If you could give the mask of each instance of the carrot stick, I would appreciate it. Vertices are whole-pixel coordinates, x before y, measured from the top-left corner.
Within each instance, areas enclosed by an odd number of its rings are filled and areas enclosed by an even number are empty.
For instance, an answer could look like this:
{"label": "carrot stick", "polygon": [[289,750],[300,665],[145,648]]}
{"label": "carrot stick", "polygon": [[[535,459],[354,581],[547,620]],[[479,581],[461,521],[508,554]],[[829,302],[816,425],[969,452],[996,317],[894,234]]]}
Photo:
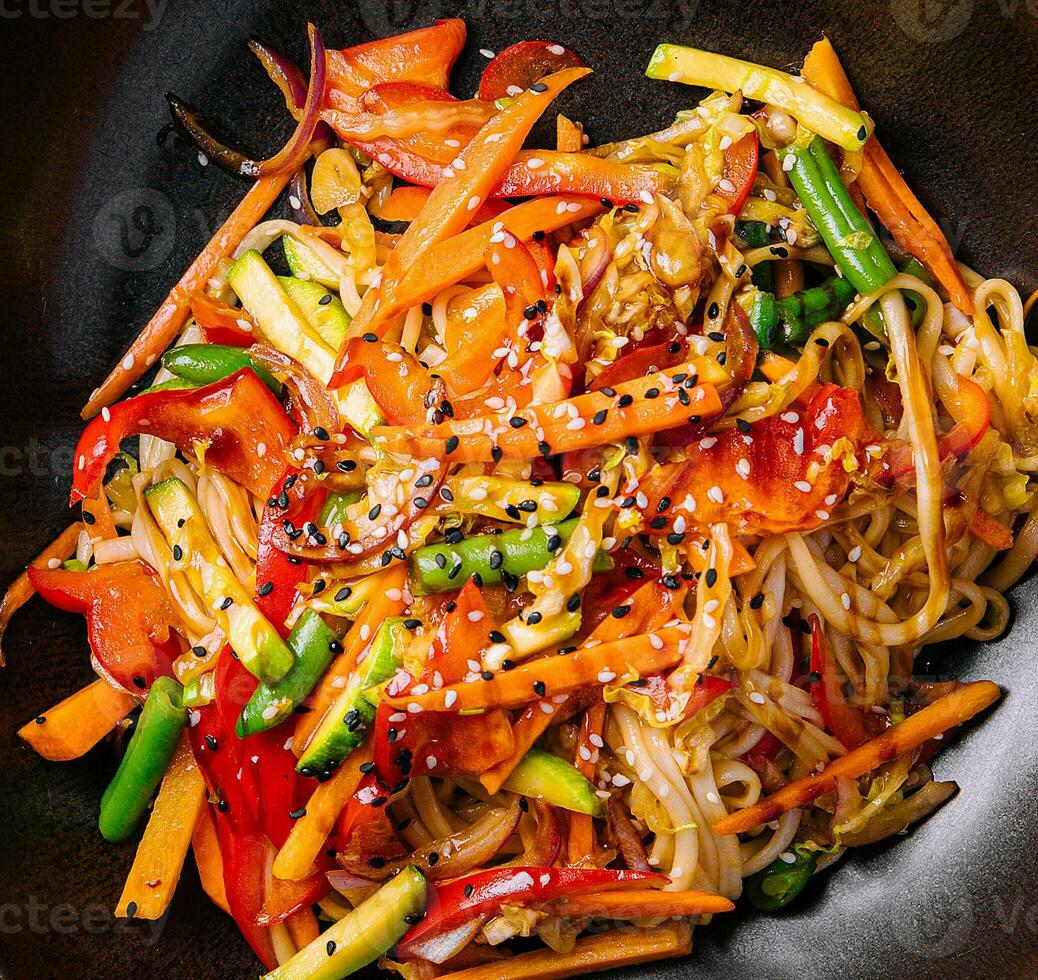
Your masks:
{"label": "carrot stick", "polygon": [[[30,582],[27,574],[24,570],[9,587],[0,604],[0,666],[4,666],[6,662],[2,649],[2,640],[8,624],[15,612],[31,598],[35,591]],[[53,561],[62,562],[74,553],[82,526],[78,521],[70,525],[29,564],[35,567],[46,568]]]}
{"label": "carrot stick", "polygon": [[[600,741],[607,707],[602,701],[591,706],[584,714],[577,744],[577,750],[574,765],[589,781],[594,779],[598,749],[594,742],[596,738]],[[570,864],[577,864],[589,859],[593,853],[595,845],[594,825],[590,815],[570,811],[569,816],[568,850]]]}
{"label": "carrot stick", "polygon": [[681,891],[665,892],[658,889],[640,889],[627,891],[605,892],[598,894],[576,895],[544,907],[552,914],[572,918],[600,918],[627,919],[648,918],[658,916],[683,917],[721,913],[734,910],[733,902],[723,896],[701,891]]}
{"label": "carrot stick", "polygon": [[[729,378],[711,359],[699,359],[675,369],[616,385],[614,397],[598,390],[563,401],[530,406],[515,413],[503,412],[465,419],[455,419],[436,424],[401,427],[381,426],[373,430],[374,440],[386,451],[423,458],[448,459],[452,462],[491,462],[498,448],[502,457],[524,459],[621,442],[627,437],[645,435],[685,423],[693,416],[708,418],[721,412],[721,402],[711,381]],[[672,373],[698,374],[700,383],[689,390],[670,380]],[[620,400],[629,395],[633,402],[621,408]],[[579,417],[585,423],[577,429],[572,422]],[[679,389],[685,394],[685,401],[678,398]]]}
{"label": "carrot stick", "polygon": [[275,858],[272,870],[276,878],[299,881],[313,872],[313,864],[340,814],[358,787],[363,775],[359,767],[371,760],[371,748],[366,746],[354,752],[343,766],[337,769],[331,779],[318,785],[307,803],[305,814],[294,823],[289,836]]}
{"label": "carrot stick", "polygon": [[505,109],[491,117],[460,152],[452,166],[453,176],[438,184],[389,257],[377,286],[368,290],[348,332],[347,337],[358,337],[369,331],[382,335],[399,308],[391,303],[401,278],[430,247],[461,232],[469,222],[473,212],[485,202],[518,152],[534,124],[558,94],[573,82],[591,73],[587,68],[568,68],[542,78],[537,91],[531,88],[518,95]]}
{"label": "carrot stick", "polygon": [[222,858],[213,818],[207,806],[202,806],[192,837],[192,848],[203,890],[218,907],[230,915],[230,910],[224,882]]}
{"label": "carrot stick", "polygon": [[402,591],[406,583],[407,566],[399,565],[382,573],[384,588],[379,589],[357,617],[344,639],[343,650],[330,665],[314,695],[310,712],[299,716],[293,736],[293,748],[297,756],[301,756],[310,738],[345,685],[361,654],[386,618],[403,614]]}
{"label": "carrot stick", "polygon": [[[106,494],[102,488],[96,498],[82,501],[82,508],[86,529],[92,538],[110,539],[118,535]],[[90,521],[85,517],[90,514]]]}
{"label": "carrot stick", "polygon": [[79,758],[115,727],[134,707],[135,701],[132,696],[110,685],[106,680],[99,679],[70,696],[19,729],[18,735],[40,755],[50,761],[66,761]]}
{"label": "carrot stick", "polygon": [[192,752],[188,738],[184,734],[162,782],[144,833],[116,909],[116,916],[130,916],[151,920],[161,918],[172,899],[199,815],[205,806],[205,784]]}
{"label": "carrot stick", "polygon": [[285,919],[285,923],[297,949],[301,949],[317,938],[320,932],[316,917],[311,907],[305,907]]}
{"label": "carrot stick", "polygon": [[557,953],[549,949],[542,949],[467,969],[441,975],[443,980],[559,980],[616,967],[634,965],[657,960],[689,955],[692,948],[692,928],[685,922],[671,922],[653,928],[607,932],[578,939],[570,953]]}
{"label": "carrot stick", "polygon": [[503,229],[526,243],[538,231],[549,233],[574,222],[600,213],[603,209],[600,202],[571,196],[558,196],[532,199],[515,206],[496,218],[474,227],[429,249],[427,253],[416,261],[398,285],[389,307],[391,312],[399,312],[432,299],[442,290],[475,274],[483,268],[483,257],[492,237]]}
{"label": "carrot stick", "polygon": [[1001,694],[999,687],[991,681],[981,681],[963,685],[913,714],[900,723],[832,762],[820,772],[796,780],[750,807],[730,814],[716,823],[714,829],[717,834],[743,833],[760,824],[768,822],[793,809],[803,806],[824,794],[833,791],[839,778],[856,778],[905,753],[913,750],[929,740],[968,720],[992,704]]}
{"label": "carrot stick", "polygon": [[[947,240],[934,220],[919,201],[873,134],[862,149],[862,165],[857,180],[868,204],[901,247],[920,261],[943,287],[954,305],[966,315],[974,313],[972,294],[962,277]],[[813,46],[804,63],[802,74],[812,85],[848,107],[857,109],[859,105],[847,76],[832,45],[826,37]]]}
{"label": "carrot stick", "polygon": [[[497,707],[517,707],[525,705],[538,697],[550,699],[554,695],[570,693],[583,687],[602,686],[629,672],[642,676],[660,672],[681,660],[681,648],[688,634],[686,625],[660,629],[654,633],[629,637],[581,649],[564,656],[554,654],[525,662],[510,670],[497,672],[491,679],[456,683],[418,695],[403,694],[393,695],[387,687],[384,696],[386,701],[395,706],[420,705],[423,710],[443,711],[456,710],[472,711]],[[545,690],[540,695],[534,692],[534,682],[542,682]]]}
{"label": "carrot stick", "polygon": [[1013,538],[1012,531],[985,511],[978,508],[974,513],[969,525],[970,531],[990,547],[998,551],[1004,551],[1013,547]]}
{"label": "carrot stick", "polygon": [[291,172],[257,179],[244,198],[189,267],[101,386],[92,393],[81,414],[83,419],[89,419],[123,395],[135,381],[143,375],[173,341],[185,323],[190,313],[189,301],[192,294],[204,288],[217,269],[219,262],[233,251],[249,231],[259,222],[292,177]]}
{"label": "carrot stick", "polygon": [[[410,185],[402,185],[393,189],[387,201],[377,210],[372,209],[370,213],[384,221],[411,222],[415,220],[431,194],[430,188]],[[489,200],[476,210],[469,222],[470,225],[494,220],[501,214],[508,210],[508,205],[500,200]]]}
{"label": "carrot stick", "polygon": [[[547,729],[564,705],[557,705],[548,700],[541,700],[528,705],[513,725],[514,750],[510,756],[479,776],[480,781],[488,793],[492,795],[498,792],[508,779],[512,772],[536,741]],[[541,710],[545,704],[551,711]]]}

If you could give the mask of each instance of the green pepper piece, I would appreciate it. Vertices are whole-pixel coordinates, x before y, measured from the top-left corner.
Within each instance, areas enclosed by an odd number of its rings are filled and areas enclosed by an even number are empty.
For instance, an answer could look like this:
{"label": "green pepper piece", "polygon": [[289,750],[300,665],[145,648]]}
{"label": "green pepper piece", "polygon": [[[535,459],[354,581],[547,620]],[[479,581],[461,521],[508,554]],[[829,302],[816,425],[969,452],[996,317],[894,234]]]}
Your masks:
{"label": "green pepper piece", "polygon": [[285,720],[311,691],[341,647],[335,634],[313,610],[306,610],[285,641],[295,656],[295,664],[281,680],[271,685],[260,684],[243,708],[236,725],[237,734],[242,737],[270,729]]}
{"label": "green pepper piece", "polygon": [[[518,577],[543,568],[550,562],[556,552],[569,538],[577,524],[577,517],[554,525],[549,535],[544,527],[511,529],[498,534],[482,534],[466,538],[456,544],[435,544],[416,549],[412,555],[411,569],[418,591],[424,593],[447,591],[458,588],[477,573],[485,584],[500,583],[506,575]],[[595,571],[611,567],[612,563],[607,554],[600,553],[595,562]]]}
{"label": "green pepper piece", "polygon": [[319,526],[326,527],[332,527],[339,523],[346,523],[349,518],[347,511],[348,507],[359,501],[362,495],[361,490],[353,490],[344,492],[329,492],[327,499],[318,519]]}
{"label": "green pepper piece", "polygon": [[752,905],[761,911],[772,912],[783,908],[792,902],[802,891],[814,872],[817,861],[817,852],[796,845],[791,852],[795,860],[789,863],[779,858],[765,868],[750,877],[746,882],[745,893]]}
{"label": "green pepper piece", "polygon": [[187,709],[183,706],[182,686],[170,677],[160,676],[154,680],[123,758],[101,801],[99,827],[106,840],[113,843],[125,841],[136,829],[172,758],[187,720]]}
{"label": "green pepper piece", "polygon": [[200,385],[215,383],[245,367],[251,368],[257,375],[276,395],[280,395],[282,386],[267,370],[255,363],[250,355],[242,348],[227,345],[207,344],[185,344],[169,349],[161,358],[163,367],[179,378]]}

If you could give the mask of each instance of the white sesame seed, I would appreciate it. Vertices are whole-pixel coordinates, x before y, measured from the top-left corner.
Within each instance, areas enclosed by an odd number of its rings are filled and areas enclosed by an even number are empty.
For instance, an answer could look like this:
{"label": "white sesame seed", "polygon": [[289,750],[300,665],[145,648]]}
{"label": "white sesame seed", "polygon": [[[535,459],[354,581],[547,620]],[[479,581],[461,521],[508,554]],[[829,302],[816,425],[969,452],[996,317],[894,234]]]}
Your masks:
{"label": "white sesame seed", "polygon": [[761,693],[754,691],[749,694],[749,700],[755,704],[762,705],[766,703],[766,698]]}
{"label": "white sesame seed", "polygon": [[851,606],[851,596],[845,592],[841,594],[841,602],[845,610],[850,610]]}
{"label": "white sesame seed", "polygon": [[472,622],[478,622],[484,618],[484,613],[479,610],[471,610],[467,615],[468,620]]}

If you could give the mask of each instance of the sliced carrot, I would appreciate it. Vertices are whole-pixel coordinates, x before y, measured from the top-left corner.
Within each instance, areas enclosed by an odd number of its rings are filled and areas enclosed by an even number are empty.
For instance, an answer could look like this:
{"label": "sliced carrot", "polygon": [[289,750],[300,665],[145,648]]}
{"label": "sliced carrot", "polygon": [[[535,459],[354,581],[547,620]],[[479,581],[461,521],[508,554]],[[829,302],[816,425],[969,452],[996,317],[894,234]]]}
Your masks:
{"label": "sliced carrot", "polygon": [[652,928],[616,930],[578,939],[572,951],[567,953],[557,953],[549,949],[542,949],[458,971],[440,975],[443,980],[564,980],[571,977],[615,968],[688,955],[692,948],[692,930],[685,921],[667,923]]}
{"label": "sliced carrot", "polygon": [[724,896],[700,891],[678,891],[668,892],[657,889],[640,889],[573,896],[544,907],[552,914],[573,918],[599,918],[626,919],[649,918],[658,916],[683,917],[721,913],[733,910],[735,905]]}
{"label": "sliced carrot", "polygon": [[230,915],[230,909],[226,893],[223,871],[223,863],[213,817],[207,806],[202,806],[192,837],[192,849],[203,889],[213,902],[222,910]]}
{"label": "sliced carrot", "polygon": [[525,662],[510,670],[497,672],[491,679],[458,683],[417,695],[391,693],[391,684],[383,695],[390,704],[402,706],[418,703],[424,710],[443,711],[478,710],[499,707],[510,708],[524,706],[539,696],[534,691],[534,682],[545,687],[541,699],[569,693],[585,687],[599,687],[627,673],[643,676],[654,674],[673,666],[681,659],[681,648],[688,635],[686,627],[667,627],[650,634],[629,637],[581,649],[564,656],[555,654]]}
{"label": "sliced carrot", "polygon": [[249,231],[261,220],[292,177],[291,172],[257,179],[244,198],[189,267],[101,386],[92,393],[81,414],[84,419],[89,419],[124,394],[154,363],[176,337],[189,317],[191,294],[203,289],[217,270],[219,262],[233,251]]}
{"label": "sliced carrot", "polygon": [[978,508],[971,519],[969,526],[970,531],[990,547],[998,551],[1004,551],[1012,548],[1014,541],[1012,531],[984,510]]}
{"label": "sliced carrot", "polygon": [[[383,221],[413,222],[417,217],[432,192],[429,188],[410,185],[402,185],[394,188],[386,202],[376,210],[372,209],[371,213]],[[470,225],[493,220],[508,210],[508,205],[502,201],[491,199],[480,206],[469,221]]]}
{"label": "sliced carrot", "polygon": [[295,822],[287,839],[275,858],[272,871],[275,877],[295,881],[305,878],[313,872],[315,859],[323,847],[340,814],[358,787],[363,776],[359,766],[371,761],[371,748],[366,746],[354,752],[344,764],[337,769],[331,779],[318,785],[308,801],[304,815]]}
{"label": "sliced carrot", "polygon": [[390,314],[397,313],[431,299],[444,289],[470,277],[483,269],[483,257],[492,237],[504,230],[526,243],[538,232],[549,233],[567,225],[601,213],[603,208],[600,202],[572,196],[556,196],[534,199],[517,205],[496,218],[467,230],[430,248],[411,268],[399,284],[388,307]]}
{"label": "sliced carrot", "polygon": [[[10,586],[0,602],[0,666],[4,666],[6,662],[2,649],[2,640],[8,624],[15,612],[31,598],[35,591],[30,582],[27,574],[24,570]],[[52,561],[62,562],[72,555],[75,551],[82,525],[78,521],[68,527],[31,562],[31,566],[43,568],[48,567]]]}
{"label": "sliced carrot", "polygon": [[917,748],[925,742],[968,720],[992,704],[1001,694],[999,687],[991,681],[980,681],[967,684],[947,694],[831,763],[820,772],[797,779],[750,807],[730,814],[713,825],[717,834],[744,833],[759,825],[775,819],[784,813],[802,806],[835,789],[839,778],[856,778],[901,755]]}
{"label": "sliced carrot", "polygon": [[480,775],[480,782],[489,794],[497,793],[526,754],[564,708],[564,704],[557,705],[545,698],[527,706],[513,724],[514,750],[509,757]]}
{"label": "sliced carrot", "polygon": [[114,687],[105,680],[99,679],[70,696],[19,729],[18,735],[42,757],[51,761],[67,761],[81,757],[116,726],[135,706],[135,699],[130,695]]}
{"label": "sliced carrot", "polygon": [[531,88],[518,95],[505,109],[491,117],[462,150],[452,168],[454,176],[438,184],[389,257],[377,286],[368,290],[347,335],[354,338],[368,332],[384,334],[396,311],[392,302],[401,278],[430,247],[461,232],[468,223],[473,212],[486,201],[517,154],[534,124],[558,94],[573,82],[590,73],[587,68],[569,68],[546,76],[536,90]]}
{"label": "sliced carrot", "polygon": [[[943,287],[954,305],[966,315],[972,315],[974,311],[972,295],[959,270],[946,237],[910,188],[873,133],[862,150],[862,165],[857,180],[867,203],[902,248],[920,261]],[[857,109],[859,105],[847,76],[832,45],[826,37],[813,46],[805,61],[802,74],[816,88],[847,106]]]}
{"label": "sliced carrot", "polygon": [[[102,488],[96,498],[82,501],[82,507],[86,529],[92,538],[110,539],[116,537],[117,533],[106,494]],[[90,519],[86,520],[86,514],[90,514]]]}
{"label": "sliced carrot", "polygon": [[192,752],[189,740],[185,734],[181,740],[162,782],[116,910],[116,915],[122,917],[129,915],[129,906],[134,905],[133,917],[154,920],[162,917],[169,905],[175,891],[199,815],[205,806],[205,784]]}
{"label": "sliced carrot", "polygon": [[[713,381],[729,380],[713,359],[702,358],[669,372],[663,372],[615,386],[615,397],[598,390],[559,402],[530,406],[513,414],[500,412],[468,419],[455,419],[438,424],[403,427],[377,427],[372,434],[383,450],[416,457],[448,459],[452,462],[491,462],[500,450],[500,457],[525,459],[622,442],[626,437],[647,435],[688,422],[691,417],[710,418],[723,410]],[[670,379],[679,372],[687,377],[697,373],[700,383],[690,389]],[[620,407],[629,395],[633,402]],[[582,427],[575,426],[575,420],[582,420]]]}
{"label": "sliced carrot", "polygon": [[293,748],[297,756],[301,756],[310,738],[341,691],[356,665],[361,654],[386,618],[403,614],[405,608],[402,597],[402,591],[406,584],[407,570],[405,565],[400,565],[382,572],[384,588],[377,591],[358,616],[344,638],[343,649],[326,671],[313,697],[310,712],[299,716],[293,736]]}
{"label": "sliced carrot", "polygon": [[[584,714],[577,743],[577,750],[574,762],[575,767],[589,780],[594,780],[598,750],[596,739],[600,744],[607,706],[602,701],[591,706]],[[594,826],[591,816],[583,813],[569,812],[568,848],[570,864],[576,864],[586,861],[592,856],[595,846]]]}

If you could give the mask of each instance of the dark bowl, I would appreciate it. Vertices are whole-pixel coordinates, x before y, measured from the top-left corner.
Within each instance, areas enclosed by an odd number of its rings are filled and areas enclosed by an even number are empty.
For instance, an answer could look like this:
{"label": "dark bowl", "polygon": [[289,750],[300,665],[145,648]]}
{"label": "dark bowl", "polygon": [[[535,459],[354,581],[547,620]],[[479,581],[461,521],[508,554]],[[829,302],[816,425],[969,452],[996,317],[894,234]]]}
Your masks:
{"label": "dark bowl", "polygon": [[[355,3],[203,3],[132,0],[10,0],[0,9],[0,58],[4,79],[0,277],[6,355],[0,362],[0,579],[9,580],[66,523],[65,500],[80,406],[243,192],[243,183],[199,162],[195,151],[161,135],[167,119],[163,93],[172,88],[257,151],[271,151],[289,131],[279,100],[244,46],[253,34],[302,58],[307,18],[318,24],[332,47],[403,30],[452,12],[467,18],[470,42],[457,72],[457,91],[473,92],[483,60],[477,51],[536,36],[568,43],[596,68],[595,76],[566,93],[562,104],[599,142],[661,127],[690,97],[680,86],[646,81],[642,68],[657,41],[681,41],[783,67],[796,66],[822,31],[832,38],[888,147],[965,262],[1031,291],[1038,283],[1038,213],[1035,209],[1038,10],[1023,0],[898,0],[865,4],[633,0],[500,0],[496,3],[378,0]],[[936,770],[963,787],[958,796],[906,839],[851,855],[788,914],[764,917],[740,911],[696,932],[695,961],[643,966],[638,975],[741,977],[1035,976],[1038,904],[1038,757],[1031,743],[1038,728],[1038,676],[1032,664],[1038,630],[1038,592],[1033,578],[1014,591],[1015,624],[1005,639],[982,647],[963,643],[941,653],[933,669],[956,678],[993,678],[1008,692],[1003,703],[941,755]],[[191,861],[165,921],[125,923],[112,914],[135,848],[107,846],[96,831],[98,801],[114,764],[105,745],[74,764],[43,763],[14,736],[16,727],[91,679],[82,621],[33,601],[11,626],[0,706],[0,977],[221,977],[257,975],[258,965],[232,925],[202,894]]]}

